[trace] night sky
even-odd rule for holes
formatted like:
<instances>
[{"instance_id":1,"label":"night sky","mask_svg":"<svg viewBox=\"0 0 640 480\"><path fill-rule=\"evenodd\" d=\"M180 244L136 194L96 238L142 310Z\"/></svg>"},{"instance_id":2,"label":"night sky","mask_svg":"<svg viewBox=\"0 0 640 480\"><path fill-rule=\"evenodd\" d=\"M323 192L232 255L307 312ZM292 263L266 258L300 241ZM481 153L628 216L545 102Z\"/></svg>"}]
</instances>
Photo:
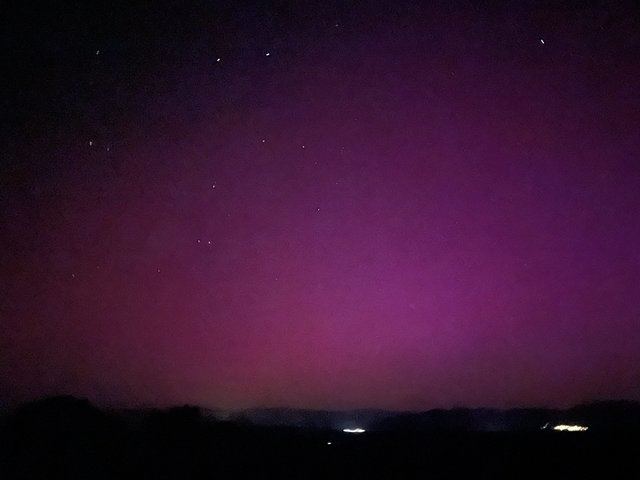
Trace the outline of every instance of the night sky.
<instances>
[{"instance_id":1,"label":"night sky","mask_svg":"<svg viewBox=\"0 0 640 480\"><path fill-rule=\"evenodd\" d=\"M640 399L640 10L634 2L442 2L161 2L57 2L48 8L16 2L2 13L0 264L0 405L53 394L74 394L104 405L163 405L188 403L221 408L266 407L423 409L460 406L564 406L597 399Z\"/></svg>"}]
</instances>

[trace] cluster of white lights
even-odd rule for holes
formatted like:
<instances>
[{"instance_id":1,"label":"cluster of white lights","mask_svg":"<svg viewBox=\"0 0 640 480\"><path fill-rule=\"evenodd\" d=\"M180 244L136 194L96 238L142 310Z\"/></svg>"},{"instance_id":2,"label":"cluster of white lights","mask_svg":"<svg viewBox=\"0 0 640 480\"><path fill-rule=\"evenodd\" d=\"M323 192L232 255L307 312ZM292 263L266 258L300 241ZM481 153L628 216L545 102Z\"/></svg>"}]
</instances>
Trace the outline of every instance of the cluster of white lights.
<instances>
[{"instance_id":1,"label":"cluster of white lights","mask_svg":"<svg viewBox=\"0 0 640 480\"><path fill-rule=\"evenodd\" d=\"M344 434L345 433L364 433L365 431L364 429L360 428L347 428L343 429Z\"/></svg>"},{"instance_id":2,"label":"cluster of white lights","mask_svg":"<svg viewBox=\"0 0 640 480\"><path fill-rule=\"evenodd\" d=\"M587 431L589 427L577 425L567 425L561 424L553 427L553 430L558 431L569 431L573 432L580 431Z\"/></svg>"}]
</instances>

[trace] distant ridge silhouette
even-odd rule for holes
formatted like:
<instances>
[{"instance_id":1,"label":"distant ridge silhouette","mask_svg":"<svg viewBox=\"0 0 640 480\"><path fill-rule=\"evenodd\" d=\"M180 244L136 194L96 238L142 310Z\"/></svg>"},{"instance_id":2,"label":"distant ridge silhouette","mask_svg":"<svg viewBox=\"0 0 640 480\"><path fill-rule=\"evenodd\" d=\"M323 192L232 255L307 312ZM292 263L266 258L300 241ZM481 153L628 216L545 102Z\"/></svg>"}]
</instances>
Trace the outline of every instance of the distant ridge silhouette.
<instances>
[{"instance_id":1,"label":"distant ridge silhouette","mask_svg":"<svg viewBox=\"0 0 640 480\"><path fill-rule=\"evenodd\" d=\"M459 478L467 478L482 473L494 478L521 478L523 470L542 477L551 470L566 478L577 478L593 472L622 479L625 472L637 472L637 445L640 438L640 403L630 401L595 402L564 410L546 409L439 409L416 413L375 410L327 411L270 408L245 410L232 415L187 405L164 409L101 410L86 400L67 396L41 399L23 404L4 415L0 424L0 478L29 480L54 478L83 479L300 478ZM553 426L557 423L576 423L590 427L587 433L561 433L542 426ZM367 431L364 435L343 434L342 429L357 427Z\"/></svg>"}]
</instances>

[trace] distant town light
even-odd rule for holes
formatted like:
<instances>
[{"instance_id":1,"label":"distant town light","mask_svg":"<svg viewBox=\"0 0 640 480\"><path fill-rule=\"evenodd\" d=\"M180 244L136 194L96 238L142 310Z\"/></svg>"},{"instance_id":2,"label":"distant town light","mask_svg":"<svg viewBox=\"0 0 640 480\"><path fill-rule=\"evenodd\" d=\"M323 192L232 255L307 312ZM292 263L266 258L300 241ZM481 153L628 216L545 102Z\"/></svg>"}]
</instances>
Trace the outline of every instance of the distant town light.
<instances>
[{"instance_id":1,"label":"distant town light","mask_svg":"<svg viewBox=\"0 0 640 480\"><path fill-rule=\"evenodd\" d=\"M346 428L342 430L344 431L342 432L349 433L364 433L365 431L365 429L359 428Z\"/></svg>"},{"instance_id":2,"label":"distant town light","mask_svg":"<svg viewBox=\"0 0 640 480\"><path fill-rule=\"evenodd\" d=\"M569 431L573 432L580 431L587 431L589 427L578 425L569 425L561 424L553 427L553 430L558 431Z\"/></svg>"}]
</instances>

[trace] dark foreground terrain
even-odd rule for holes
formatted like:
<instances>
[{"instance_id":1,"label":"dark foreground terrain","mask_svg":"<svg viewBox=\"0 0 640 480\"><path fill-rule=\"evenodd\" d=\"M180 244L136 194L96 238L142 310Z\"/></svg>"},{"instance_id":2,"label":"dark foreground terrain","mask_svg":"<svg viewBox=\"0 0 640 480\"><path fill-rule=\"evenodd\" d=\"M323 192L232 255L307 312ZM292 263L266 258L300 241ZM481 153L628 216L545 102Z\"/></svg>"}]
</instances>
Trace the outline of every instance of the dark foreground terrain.
<instances>
[{"instance_id":1,"label":"dark foreground terrain","mask_svg":"<svg viewBox=\"0 0 640 480\"><path fill-rule=\"evenodd\" d=\"M247 416L221 421L195 407L182 407L161 411L109 412L97 409L88 402L71 398L53 398L27 404L5 415L2 421L2 479L64 478L69 479L91 479L288 478L487 478L640 478L640 438L636 404L572 412L595 425L585 432L556 432L550 429L530 428L531 419L546 416L555 421L559 414L552 411L519 411L510 415L482 412L481 419L510 418L509 429L482 430L468 420L479 416L469 410L393 416L376 421L368 419L375 427L363 434L344 434L340 429L258 425ZM514 416L525 419L516 431L512 425Z\"/></svg>"}]
</instances>

